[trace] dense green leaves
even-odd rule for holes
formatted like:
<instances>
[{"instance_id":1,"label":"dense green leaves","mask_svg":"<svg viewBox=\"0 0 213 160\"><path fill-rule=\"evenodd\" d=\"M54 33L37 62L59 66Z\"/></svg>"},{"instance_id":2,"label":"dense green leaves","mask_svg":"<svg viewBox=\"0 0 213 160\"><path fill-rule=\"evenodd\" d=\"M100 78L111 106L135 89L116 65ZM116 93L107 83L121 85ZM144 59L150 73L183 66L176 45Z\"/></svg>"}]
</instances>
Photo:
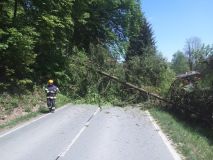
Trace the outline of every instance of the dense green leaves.
<instances>
[{"instance_id":1,"label":"dense green leaves","mask_svg":"<svg viewBox=\"0 0 213 160\"><path fill-rule=\"evenodd\" d=\"M94 64L107 69L116 65L105 65L106 63L115 61L121 57L116 55L112 48L116 50L119 48L125 53L126 45L131 37L137 35L142 21L142 15L140 3L135 0L111 0L107 1L101 0L90 0L86 1L82 0L49 0L45 1L41 0L5 0L0 3L0 49L1 53L0 58L0 71L1 75L0 82L2 87L6 88L9 86L18 86L21 84L25 85L32 82L40 84L46 82L47 79L51 78L55 79L57 83L65 88L71 83L80 87L82 83L87 81L88 69L81 68L80 64L76 65L76 61L85 62L76 57L83 55L86 59L94 61Z\"/></svg>"},{"instance_id":2,"label":"dense green leaves","mask_svg":"<svg viewBox=\"0 0 213 160\"><path fill-rule=\"evenodd\" d=\"M151 25L147 22L145 18L143 18L143 22L140 29L139 35L131 37L129 45L126 56L126 80L138 85L150 85L159 86L161 80L160 78L160 74L164 72L164 70L168 67L165 60L164 60L162 56L157 53L155 46L155 42L153 37L153 33L151 27Z\"/></svg>"},{"instance_id":3,"label":"dense green leaves","mask_svg":"<svg viewBox=\"0 0 213 160\"><path fill-rule=\"evenodd\" d=\"M127 62L133 57L136 56L140 56L145 57L150 55L154 55L156 53L155 42L153 36L154 36L152 30L151 26L144 17L143 19L143 23L141 23L140 27L140 31L138 35L132 36L130 39L129 47L125 58Z\"/></svg>"},{"instance_id":4,"label":"dense green leaves","mask_svg":"<svg viewBox=\"0 0 213 160\"><path fill-rule=\"evenodd\" d=\"M188 71L189 71L189 67L187 58L185 56L182 52L178 51L179 52L176 52L173 56L171 67L175 72L177 74L182 74Z\"/></svg>"},{"instance_id":5,"label":"dense green leaves","mask_svg":"<svg viewBox=\"0 0 213 160\"><path fill-rule=\"evenodd\" d=\"M185 78L180 78L175 81L171 87L170 92L170 98L174 104L173 109L177 110L188 117L192 117L203 121L209 125L212 125L212 116L213 112L212 108L213 100L212 96L213 90L213 75L212 60L213 50L212 46L208 45L201 45L199 38L192 38L187 40L186 51L186 58L181 51L174 54L172 62L172 69L177 73L183 73L192 69L196 71L200 72L201 76L185 76Z\"/></svg>"},{"instance_id":6,"label":"dense green leaves","mask_svg":"<svg viewBox=\"0 0 213 160\"><path fill-rule=\"evenodd\" d=\"M0 82L0 87L6 89L28 87L35 84L44 84L49 78L54 79L63 91L75 97L85 97L89 94L94 95L98 94L105 95L109 91L107 96L110 100L114 100L113 95L124 100L128 99L125 92L123 86L113 83L109 80L97 74L94 70L99 69L116 75L123 80L126 80L140 86L145 85L159 87L163 86L163 82L167 80L170 74L166 61L157 53L152 31L151 26L143 15L141 8L140 1L136 0L69 0L19 0L5 0L0 6L1 10L0 25L0 49L1 53L0 58L0 71L1 75Z\"/></svg>"},{"instance_id":7,"label":"dense green leaves","mask_svg":"<svg viewBox=\"0 0 213 160\"><path fill-rule=\"evenodd\" d=\"M25 27L19 30L15 28L10 28L6 30L6 34L2 37L4 40L2 44L1 51L0 59L1 63L0 65L2 78L1 80L3 83L10 84L23 84L30 83L30 76L33 71L32 64L36 63L35 62L36 54L33 49L38 35L34 30L33 28L29 27Z\"/></svg>"}]
</instances>

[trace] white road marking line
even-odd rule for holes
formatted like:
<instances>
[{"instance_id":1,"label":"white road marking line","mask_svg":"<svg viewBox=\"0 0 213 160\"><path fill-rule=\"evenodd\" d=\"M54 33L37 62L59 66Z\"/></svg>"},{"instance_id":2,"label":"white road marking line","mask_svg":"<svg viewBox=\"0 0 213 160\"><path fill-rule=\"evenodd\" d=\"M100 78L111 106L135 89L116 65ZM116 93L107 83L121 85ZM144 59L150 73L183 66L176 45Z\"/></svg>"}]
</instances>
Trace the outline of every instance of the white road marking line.
<instances>
[{"instance_id":1,"label":"white road marking line","mask_svg":"<svg viewBox=\"0 0 213 160\"><path fill-rule=\"evenodd\" d=\"M64 157L66 153L70 150L73 145L78 139L80 136L84 131L84 130L88 127L84 126L75 137L72 141L67 147L60 155L59 153L59 157Z\"/></svg>"},{"instance_id":2,"label":"white road marking line","mask_svg":"<svg viewBox=\"0 0 213 160\"><path fill-rule=\"evenodd\" d=\"M149 118L152 123L157 131L158 131L158 133L163 141L166 145L172 155L174 159L175 160L181 160L181 157L176 151L169 140L168 140L166 136L162 131L160 127L159 127L154 119L149 112L150 111L145 111Z\"/></svg>"},{"instance_id":3,"label":"white road marking line","mask_svg":"<svg viewBox=\"0 0 213 160\"><path fill-rule=\"evenodd\" d=\"M91 120L100 110L100 108L98 108L89 119L84 125L84 126L78 133L71 142L62 153L59 154L57 158L58 160L60 157L64 157L66 154L71 148L73 146L80 136L85 130L89 125Z\"/></svg>"},{"instance_id":4,"label":"white road marking line","mask_svg":"<svg viewBox=\"0 0 213 160\"><path fill-rule=\"evenodd\" d=\"M44 118L45 117L46 117L51 114L52 114L54 113L50 113L46 114L36 119L26 123L27 124L21 125L21 126L11 130L1 135L0 134L0 138L1 138L10 134L16 131L29 125L39 120ZM60 108L55 111L56 112L60 111L60 110L64 109L70 105L65 105L65 106Z\"/></svg>"}]
</instances>

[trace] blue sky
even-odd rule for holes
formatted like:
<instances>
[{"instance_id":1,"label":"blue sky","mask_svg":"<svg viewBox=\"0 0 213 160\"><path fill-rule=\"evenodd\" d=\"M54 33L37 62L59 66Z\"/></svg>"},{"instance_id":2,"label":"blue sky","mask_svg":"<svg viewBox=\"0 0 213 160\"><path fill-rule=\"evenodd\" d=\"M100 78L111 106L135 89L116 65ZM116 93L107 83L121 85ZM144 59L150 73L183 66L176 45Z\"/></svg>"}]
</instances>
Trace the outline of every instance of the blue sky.
<instances>
[{"instance_id":1,"label":"blue sky","mask_svg":"<svg viewBox=\"0 0 213 160\"><path fill-rule=\"evenodd\" d=\"M142 4L142 10L145 14L145 16L150 23L151 23L158 49L169 61L172 59L172 55L178 50L183 50L186 40L187 39L193 37L199 37L204 44L213 44L213 0L141 0Z\"/></svg>"}]
</instances>

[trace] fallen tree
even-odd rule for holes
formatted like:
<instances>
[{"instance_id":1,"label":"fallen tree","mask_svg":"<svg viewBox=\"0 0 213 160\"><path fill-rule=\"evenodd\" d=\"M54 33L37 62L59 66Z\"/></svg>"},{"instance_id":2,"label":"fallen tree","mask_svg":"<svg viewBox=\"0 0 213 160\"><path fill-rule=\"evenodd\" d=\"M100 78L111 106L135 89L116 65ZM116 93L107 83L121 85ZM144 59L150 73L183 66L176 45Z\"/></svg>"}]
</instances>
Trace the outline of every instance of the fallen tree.
<instances>
[{"instance_id":1,"label":"fallen tree","mask_svg":"<svg viewBox=\"0 0 213 160\"><path fill-rule=\"evenodd\" d=\"M149 92L142 88L140 88L132 84L121 80L117 77L111 75L105 72L98 70L95 71L98 72L98 73L107 77L117 82L129 87L134 89L140 92L144 93L157 99L165 102L170 104L173 103L164 98L154 93Z\"/></svg>"},{"instance_id":2,"label":"fallen tree","mask_svg":"<svg viewBox=\"0 0 213 160\"><path fill-rule=\"evenodd\" d=\"M175 92L175 95L169 95L174 97L171 98L173 99L164 98L154 93L152 93L142 88L136 86L132 84L121 80L117 77L109 74L105 72L99 70L95 70L96 72L113 80L117 82L123 84L121 85L127 86L136 90L140 92L144 93L161 101L165 102L173 109L180 111L189 117L193 116L194 118L199 119L206 122L211 125L212 125L213 118L212 99L212 94L211 96L212 91L207 93L208 92L203 93L199 96L197 91L195 92L193 98L190 98L186 92L183 92L186 94L182 94L178 92ZM183 90L183 88L179 88L178 90ZM206 101L205 98L205 97L207 97Z\"/></svg>"}]
</instances>

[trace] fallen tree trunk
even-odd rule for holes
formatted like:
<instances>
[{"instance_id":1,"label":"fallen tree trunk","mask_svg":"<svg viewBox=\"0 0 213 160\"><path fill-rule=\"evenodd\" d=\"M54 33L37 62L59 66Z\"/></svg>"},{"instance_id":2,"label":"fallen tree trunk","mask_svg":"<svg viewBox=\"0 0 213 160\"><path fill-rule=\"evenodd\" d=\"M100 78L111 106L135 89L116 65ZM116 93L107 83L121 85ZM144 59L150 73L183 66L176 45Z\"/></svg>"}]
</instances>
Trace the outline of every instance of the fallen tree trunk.
<instances>
[{"instance_id":1,"label":"fallen tree trunk","mask_svg":"<svg viewBox=\"0 0 213 160\"><path fill-rule=\"evenodd\" d=\"M173 103L164 98L154 93L151 93L142 88L140 88L130 83L126 82L123 81L118 78L107 73L99 70L94 70L100 74L110 78L110 79L114 79L113 80L124 85L132 88L140 92L144 93L153 97L160 100L170 104L171 104Z\"/></svg>"},{"instance_id":2,"label":"fallen tree trunk","mask_svg":"<svg viewBox=\"0 0 213 160\"><path fill-rule=\"evenodd\" d=\"M174 104L174 103L154 93L149 92L142 88L140 88L130 83L126 82L125 82L121 80L117 77L109 74L105 72L101 71L97 69L95 69L91 67L88 66L92 66L90 65L94 63L90 62L90 64L86 65L84 65L88 63L81 64L83 65L87 68L88 68L95 71L96 72L113 80L124 85L125 86L127 86L136 90L140 92L144 93L153 97L157 99L167 103L168 104Z\"/></svg>"}]
</instances>

